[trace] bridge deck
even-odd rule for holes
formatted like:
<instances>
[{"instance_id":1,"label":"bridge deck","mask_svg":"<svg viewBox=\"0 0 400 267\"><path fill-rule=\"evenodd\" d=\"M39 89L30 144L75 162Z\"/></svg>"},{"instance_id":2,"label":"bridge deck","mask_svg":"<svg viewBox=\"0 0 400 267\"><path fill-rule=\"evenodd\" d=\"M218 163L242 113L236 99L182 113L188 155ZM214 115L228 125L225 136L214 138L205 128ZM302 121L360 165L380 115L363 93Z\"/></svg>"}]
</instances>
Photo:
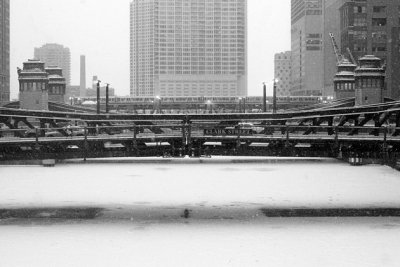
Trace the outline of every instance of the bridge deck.
<instances>
[{"instance_id":1,"label":"bridge deck","mask_svg":"<svg viewBox=\"0 0 400 267\"><path fill-rule=\"evenodd\" d=\"M58 158L72 146L77 146L79 152L99 156L110 150L117 150L125 155L148 155L150 149L146 149L152 144L163 147L153 152L155 156L163 153L177 154L192 155L194 150L199 153L207 148L207 143L218 142L224 147L217 153L236 153L240 150L250 154L269 153L271 149L276 153L280 153L279 149L301 147L304 142L323 156L328 151L335 151L332 155L343 150L358 153L380 154L396 156L400 149L400 101L357 107L335 107L293 111L276 114L264 113L242 114L164 114L146 115L124 114L97 114L45 111L35 111L0 108L0 124L7 126L0 129L0 158L13 157L12 153L21 157L27 148L38 156L42 153L54 153ZM80 129L80 136L69 136L66 124L75 125ZM250 145L256 143L271 144L263 151L253 151ZM49 132L54 132L51 138ZM9 137L14 135L21 138Z\"/></svg>"}]
</instances>

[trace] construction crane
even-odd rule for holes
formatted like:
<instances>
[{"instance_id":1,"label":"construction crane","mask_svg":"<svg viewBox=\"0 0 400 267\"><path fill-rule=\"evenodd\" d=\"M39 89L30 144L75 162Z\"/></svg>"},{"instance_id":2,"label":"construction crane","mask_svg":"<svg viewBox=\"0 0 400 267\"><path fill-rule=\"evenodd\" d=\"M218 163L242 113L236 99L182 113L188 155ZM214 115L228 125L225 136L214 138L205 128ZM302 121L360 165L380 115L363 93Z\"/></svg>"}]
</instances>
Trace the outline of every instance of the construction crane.
<instances>
[{"instance_id":1,"label":"construction crane","mask_svg":"<svg viewBox=\"0 0 400 267\"><path fill-rule=\"evenodd\" d=\"M350 49L348 48L347 47L347 51L351 60L353 64L357 65L357 63Z\"/></svg>"},{"instance_id":2,"label":"construction crane","mask_svg":"<svg viewBox=\"0 0 400 267\"><path fill-rule=\"evenodd\" d=\"M335 39L334 34L330 32L329 35L331 39L334 50L335 56L336 54L337 62L339 64L344 60L344 56L341 53Z\"/></svg>"}]
</instances>

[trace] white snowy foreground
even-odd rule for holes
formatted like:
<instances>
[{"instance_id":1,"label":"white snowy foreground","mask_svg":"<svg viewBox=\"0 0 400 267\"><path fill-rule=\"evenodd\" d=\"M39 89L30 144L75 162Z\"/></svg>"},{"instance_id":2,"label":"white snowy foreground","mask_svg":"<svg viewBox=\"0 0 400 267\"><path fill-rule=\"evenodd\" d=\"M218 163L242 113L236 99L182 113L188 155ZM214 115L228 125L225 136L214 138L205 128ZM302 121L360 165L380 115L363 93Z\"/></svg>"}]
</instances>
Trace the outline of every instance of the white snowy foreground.
<instances>
[{"instance_id":1,"label":"white snowy foreground","mask_svg":"<svg viewBox=\"0 0 400 267\"><path fill-rule=\"evenodd\" d=\"M36 166L0 166L0 209L56 207L89 207L104 208L101 216L92 220L12 219L0 219L0 266L400 266L400 218L266 218L259 210L263 208L363 208L367 207L400 208L400 174L389 167L375 165L356 167L334 160L305 160L297 162L291 160L255 159L253 163L227 158L216 158L200 160L189 159L173 160L131 160L127 159L94 161L83 164L72 162L56 165L53 169ZM183 218L183 209L190 209L190 218Z\"/></svg>"}]
</instances>

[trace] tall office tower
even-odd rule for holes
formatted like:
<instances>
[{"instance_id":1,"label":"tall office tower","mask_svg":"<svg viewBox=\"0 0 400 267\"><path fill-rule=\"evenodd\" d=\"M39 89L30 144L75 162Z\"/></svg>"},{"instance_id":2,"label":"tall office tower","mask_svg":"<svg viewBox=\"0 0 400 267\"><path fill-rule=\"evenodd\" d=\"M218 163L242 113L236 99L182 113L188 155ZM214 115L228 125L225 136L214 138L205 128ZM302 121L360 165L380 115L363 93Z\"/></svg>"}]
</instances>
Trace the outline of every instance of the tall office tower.
<instances>
[{"instance_id":1,"label":"tall office tower","mask_svg":"<svg viewBox=\"0 0 400 267\"><path fill-rule=\"evenodd\" d=\"M34 49L34 58L44 62L46 67L51 66L56 66L62 68L64 77L67 85L70 85L71 79L70 71L71 59L70 52L69 48L63 46L58 44L46 44L41 47Z\"/></svg>"},{"instance_id":2,"label":"tall office tower","mask_svg":"<svg viewBox=\"0 0 400 267\"><path fill-rule=\"evenodd\" d=\"M277 96L289 96L290 94L291 82L291 53L292 52L288 51L287 52L283 52L281 53L275 54L274 64L275 68L275 73L274 77L278 80L277 85Z\"/></svg>"},{"instance_id":3,"label":"tall office tower","mask_svg":"<svg viewBox=\"0 0 400 267\"><path fill-rule=\"evenodd\" d=\"M317 96L323 94L324 80L323 39L324 30L323 17L323 0L291 0L291 36L292 58L292 82L291 95L298 96Z\"/></svg>"},{"instance_id":4,"label":"tall office tower","mask_svg":"<svg viewBox=\"0 0 400 267\"><path fill-rule=\"evenodd\" d=\"M10 101L10 7L9 0L0 0L0 107Z\"/></svg>"},{"instance_id":5,"label":"tall office tower","mask_svg":"<svg viewBox=\"0 0 400 267\"><path fill-rule=\"evenodd\" d=\"M334 52L333 44L329 33L332 33L339 48L340 46L340 13L339 9L347 0L325 0L324 13L323 11L324 21L324 30L323 34L324 38L324 43L323 47L324 55L324 88L323 95L328 96L334 96L334 86L333 79L337 72L337 58ZM340 51L344 53L347 51Z\"/></svg>"},{"instance_id":6,"label":"tall office tower","mask_svg":"<svg viewBox=\"0 0 400 267\"><path fill-rule=\"evenodd\" d=\"M130 88L132 96L247 96L247 0L152 0L132 0L130 7L131 17L130 63L131 75Z\"/></svg>"},{"instance_id":7,"label":"tall office tower","mask_svg":"<svg viewBox=\"0 0 400 267\"><path fill-rule=\"evenodd\" d=\"M397 0L354 0L345 2L340 9L341 19L341 46L342 50L350 50L356 60L365 55L374 55L380 58L385 62L386 68L386 82L384 96L395 99L400 99L400 23L400 2Z\"/></svg>"},{"instance_id":8,"label":"tall office tower","mask_svg":"<svg viewBox=\"0 0 400 267\"><path fill-rule=\"evenodd\" d=\"M80 58L80 97L85 97L86 93L86 62L85 55L81 55Z\"/></svg>"}]
</instances>

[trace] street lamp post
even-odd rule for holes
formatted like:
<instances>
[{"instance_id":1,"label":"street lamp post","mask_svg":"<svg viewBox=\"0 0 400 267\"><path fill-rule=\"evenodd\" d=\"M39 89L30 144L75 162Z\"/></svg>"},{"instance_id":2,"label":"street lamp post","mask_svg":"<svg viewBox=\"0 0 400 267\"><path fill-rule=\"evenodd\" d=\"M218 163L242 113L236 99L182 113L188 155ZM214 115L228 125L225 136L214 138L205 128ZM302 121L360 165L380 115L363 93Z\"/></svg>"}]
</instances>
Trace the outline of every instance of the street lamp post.
<instances>
[{"instance_id":1,"label":"street lamp post","mask_svg":"<svg viewBox=\"0 0 400 267\"><path fill-rule=\"evenodd\" d=\"M97 82L97 114L100 114L100 85L101 81L99 79Z\"/></svg>"},{"instance_id":2,"label":"street lamp post","mask_svg":"<svg viewBox=\"0 0 400 267\"><path fill-rule=\"evenodd\" d=\"M277 91L277 81L278 83L277 79L274 79L273 88L273 114L275 114L277 110L277 95L276 97Z\"/></svg>"},{"instance_id":3,"label":"street lamp post","mask_svg":"<svg viewBox=\"0 0 400 267\"><path fill-rule=\"evenodd\" d=\"M266 113L267 111L266 100L267 102L266 95L266 84L264 81L263 86L263 112Z\"/></svg>"},{"instance_id":4,"label":"street lamp post","mask_svg":"<svg viewBox=\"0 0 400 267\"><path fill-rule=\"evenodd\" d=\"M109 85L107 82L106 87L106 113L109 113Z\"/></svg>"}]
</instances>

